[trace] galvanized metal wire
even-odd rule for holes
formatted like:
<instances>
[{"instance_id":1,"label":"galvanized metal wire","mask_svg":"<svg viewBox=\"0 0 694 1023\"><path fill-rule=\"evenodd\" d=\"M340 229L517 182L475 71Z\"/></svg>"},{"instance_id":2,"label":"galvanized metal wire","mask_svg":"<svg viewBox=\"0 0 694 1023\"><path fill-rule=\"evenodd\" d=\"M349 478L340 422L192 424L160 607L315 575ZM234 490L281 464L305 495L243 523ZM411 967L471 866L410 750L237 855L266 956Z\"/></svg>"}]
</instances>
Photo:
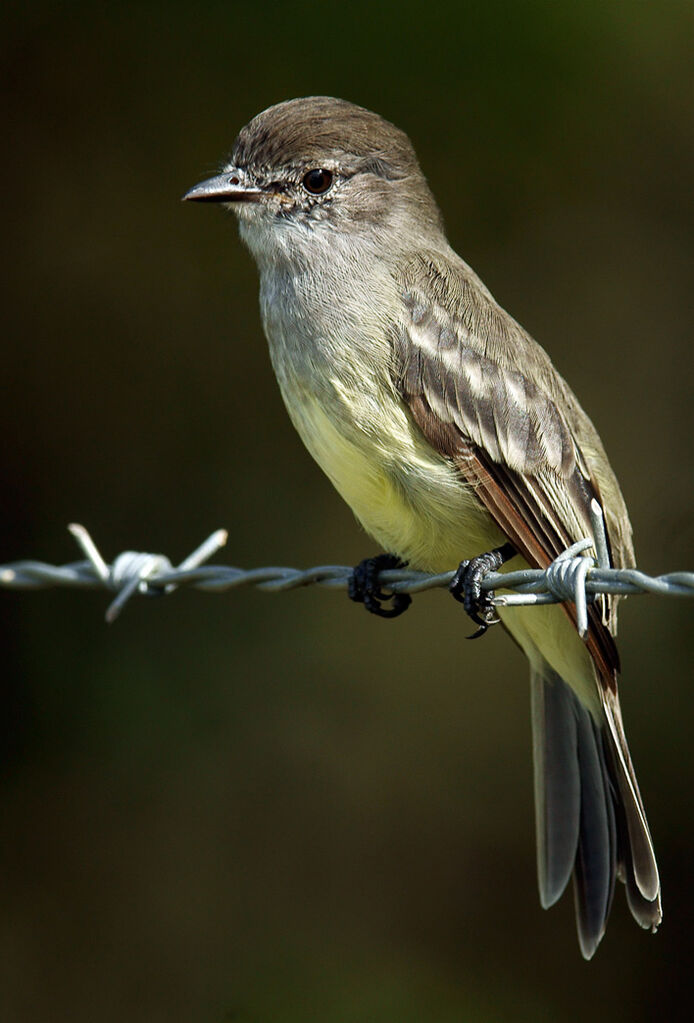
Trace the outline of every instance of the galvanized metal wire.
<instances>
[{"instance_id":1,"label":"galvanized metal wire","mask_svg":"<svg viewBox=\"0 0 694 1023\"><path fill-rule=\"evenodd\" d=\"M29 590L56 587L106 590L116 594L105 613L107 622L113 622L133 595L158 596L186 586L217 593L249 585L275 593L312 584L346 590L353 568L340 565L325 565L304 569L271 566L246 570L233 566L203 564L227 542L227 531L217 530L176 567L165 555L125 551L107 564L85 527L73 524L68 527L86 558L60 567L29 559L0 566L0 588ZM578 631L585 636L588 626L587 604L600 594L650 594L673 597L694 597L694 572L680 571L653 577L637 569L611 569L601 509L594 501L591 514L592 534L571 546L544 570L535 569L489 574L482 582L482 590L512 590L494 596L493 604L500 607L534 605L572 601L576 605ZM379 585L393 593L417 593L431 589L448 587L456 570L433 575L401 568L381 571Z\"/></svg>"}]
</instances>

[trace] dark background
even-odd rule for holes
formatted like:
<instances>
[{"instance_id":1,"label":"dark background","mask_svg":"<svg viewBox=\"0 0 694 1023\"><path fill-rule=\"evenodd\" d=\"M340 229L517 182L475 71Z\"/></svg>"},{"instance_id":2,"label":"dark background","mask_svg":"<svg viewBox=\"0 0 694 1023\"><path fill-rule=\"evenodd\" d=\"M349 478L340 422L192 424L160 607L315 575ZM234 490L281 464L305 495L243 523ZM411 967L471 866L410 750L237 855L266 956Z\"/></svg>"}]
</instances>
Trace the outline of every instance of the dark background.
<instances>
[{"instance_id":1,"label":"dark background","mask_svg":"<svg viewBox=\"0 0 694 1023\"><path fill-rule=\"evenodd\" d=\"M631 509L640 568L652 573L692 567L691 380L693 44L689 2L487 3L282 4L192 3L9 5L2 25L3 125L2 480L0 563L29 556L57 563L80 557L64 527L73 519L87 524L108 559L124 548L161 551L179 561L215 527L228 527L231 541L220 560L239 565L353 563L374 549L296 439L281 405L258 322L256 273L228 215L178 202L185 189L216 170L239 128L264 106L297 95L327 92L376 109L410 133L445 216L451 240L507 308L545 345L600 429ZM689 1019L693 938L692 604L684 601L634 597L622 610L623 699L627 728L662 868L665 920L655 938L636 928L618 891L607 936L591 965L580 960L570 894L544 914L536 896L526 665L502 632L468 645L469 622L443 593L424 594L405 618L391 624L370 618L341 595L313 589L276 596L250 591L216 597L187 591L158 602L134 601L112 628L102 622L108 596L60 591L3 594L0 832L0 1016L9 1021L304 1023Z\"/></svg>"}]
</instances>

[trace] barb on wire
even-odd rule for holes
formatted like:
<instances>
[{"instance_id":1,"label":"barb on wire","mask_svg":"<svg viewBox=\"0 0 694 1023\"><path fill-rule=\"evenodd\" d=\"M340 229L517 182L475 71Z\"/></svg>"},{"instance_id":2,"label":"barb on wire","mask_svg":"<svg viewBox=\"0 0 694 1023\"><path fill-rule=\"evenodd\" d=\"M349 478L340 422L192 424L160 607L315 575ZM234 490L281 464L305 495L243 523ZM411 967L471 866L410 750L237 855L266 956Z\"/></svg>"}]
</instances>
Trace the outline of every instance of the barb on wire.
<instances>
[{"instance_id":1,"label":"barb on wire","mask_svg":"<svg viewBox=\"0 0 694 1023\"><path fill-rule=\"evenodd\" d=\"M109 566L84 526L72 524L68 528L85 555L85 560L58 566L30 560L0 565L0 589L35 589L57 587L110 590L116 594L106 612L106 621L112 623L135 593L150 596L167 594L184 585L208 591L219 592L248 585L271 591L282 591L312 584L346 590L353 568L347 566L327 565L301 570L284 567L266 567L247 570L229 566L203 564L227 542L227 531L218 529L176 567L166 556L128 551L119 554ZM588 627L587 604L599 594L654 594L668 596L694 596L694 572L683 571L652 577L636 569L615 569L610 567L608 549L601 509L593 500L591 512L592 537L586 537L563 552L545 569L528 569L512 572L490 573L481 582L482 590L512 590L495 596L493 601L496 606L508 607L573 601L576 605L578 632L585 637ZM391 569L380 572L379 583L394 593L417 593L429 589L448 587L455 571L433 574L403 569ZM585 553L592 548L595 558Z\"/></svg>"}]
</instances>

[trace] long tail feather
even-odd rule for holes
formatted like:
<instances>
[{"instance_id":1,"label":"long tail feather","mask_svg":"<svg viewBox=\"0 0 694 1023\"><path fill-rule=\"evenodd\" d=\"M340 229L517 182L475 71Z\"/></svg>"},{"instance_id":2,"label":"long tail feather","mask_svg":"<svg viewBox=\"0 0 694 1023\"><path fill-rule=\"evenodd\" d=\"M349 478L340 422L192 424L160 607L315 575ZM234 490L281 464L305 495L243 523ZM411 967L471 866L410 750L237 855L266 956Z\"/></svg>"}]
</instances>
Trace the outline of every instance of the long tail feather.
<instances>
[{"instance_id":1,"label":"long tail feather","mask_svg":"<svg viewBox=\"0 0 694 1023\"><path fill-rule=\"evenodd\" d=\"M568 686L548 684L543 676L533 673L531 677L531 705L534 753L534 775L538 880L541 904L545 909L554 904L562 894L573 871L579 832L580 802L580 774L576 755L567 756L565 751L575 749L577 742L577 726L573 708L574 696Z\"/></svg>"},{"instance_id":2,"label":"long tail feather","mask_svg":"<svg viewBox=\"0 0 694 1023\"><path fill-rule=\"evenodd\" d=\"M578 938L584 958L591 958L604 934L617 878L625 882L628 906L640 926L655 929L661 920L660 884L648 826L626 742L616 695L604 709L604 721L597 721L568 684L544 662L531 669L531 689L539 892L543 907L548 907L559 898L573 874Z\"/></svg>"},{"instance_id":3,"label":"long tail feather","mask_svg":"<svg viewBox=\"0 0 694 1023\"><path fill-rule=\"evenodd\" d=\"M574 895L579 942L584 958L591 959L604 933L615 885L617 858L617 839L615 815L601 736L589 712L576 701L578 745L577 750L581 783L581 805L579 835L574 873Z\"/></svg>"}]
</instances>

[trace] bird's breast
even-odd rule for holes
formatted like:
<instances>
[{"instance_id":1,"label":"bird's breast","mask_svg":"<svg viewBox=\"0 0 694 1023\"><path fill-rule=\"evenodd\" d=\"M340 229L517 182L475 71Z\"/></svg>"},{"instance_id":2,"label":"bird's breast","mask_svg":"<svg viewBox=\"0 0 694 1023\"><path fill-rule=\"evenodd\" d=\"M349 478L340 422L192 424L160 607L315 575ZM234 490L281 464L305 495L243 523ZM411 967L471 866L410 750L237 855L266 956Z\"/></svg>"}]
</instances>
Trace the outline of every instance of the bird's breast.
<instances>
[{"instance_id":1,"label":"bird's breast","mask_svg":"<svg viewBox=\"0 0 694 1023\"><path fill-rule=\"evenodd\" d=\"M416 567L440 572L503 541L503 537L470 487L465 484L452 463L429 445L394 389L391 373L392 348L380 308L350 301L350 295L311 311L300 294L297 298L295 284L281 286L277 280L261 290L261 310L273 365L288 412L306 447L367 531L388 551L398 554Z\"/></svg>"}]
</instances>

